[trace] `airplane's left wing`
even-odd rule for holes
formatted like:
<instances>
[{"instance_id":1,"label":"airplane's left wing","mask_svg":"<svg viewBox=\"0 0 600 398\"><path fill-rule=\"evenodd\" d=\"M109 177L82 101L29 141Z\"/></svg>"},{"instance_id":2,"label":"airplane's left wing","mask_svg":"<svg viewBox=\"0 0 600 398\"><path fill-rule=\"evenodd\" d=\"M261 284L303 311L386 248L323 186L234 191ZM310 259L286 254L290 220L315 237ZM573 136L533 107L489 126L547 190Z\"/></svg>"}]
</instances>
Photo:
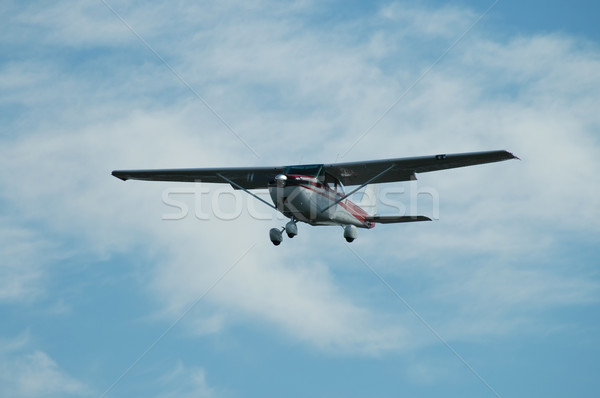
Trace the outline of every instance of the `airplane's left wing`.
<instances>
[{"instance_id":1,"label":"airplane's left wing","mask_svg":"<svg viewBox=\"0 0 600 398\"><path fill-rule=\"evenodd\" d=\"M243 168L210 168L147 170L116 170L112 172L113 176L125 181L130 179L134 180L188 182L229 183L236 189L240 188L229 182L231 181L245 189L266 189L270 180L271 180L278 174L283 173L283 167L245 167Z\"/></svg>"}]
</instances>

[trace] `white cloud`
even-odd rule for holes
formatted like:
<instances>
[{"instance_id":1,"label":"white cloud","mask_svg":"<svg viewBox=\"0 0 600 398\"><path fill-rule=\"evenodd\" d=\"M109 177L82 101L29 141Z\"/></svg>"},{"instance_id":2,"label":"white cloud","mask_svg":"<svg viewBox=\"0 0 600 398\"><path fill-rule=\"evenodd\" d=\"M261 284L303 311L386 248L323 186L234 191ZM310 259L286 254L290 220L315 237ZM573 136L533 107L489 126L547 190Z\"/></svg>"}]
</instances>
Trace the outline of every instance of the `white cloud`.
<instances>
[{"instance_id":1,"label":"white cloud","mask_svg":"<svg viewBox=\"0 0 600 398\"><path fill-rule=\"evenodd\" d=\"M101 2L86 1L76 3L60 2L52 3L36 2L24 7L16 2L6 8L6 12L12 12L14 20L19 28L8 37L18 41L25 40L38 40L44 44L57 46L71 46L76 47L102 44L111 46L121 42L134 41L127 29Z\"/></svg>"},{"instance_id":2,"label":"white cloud","mask_svg":"<svg viewBox=\"0 0 600 398\"><path fill-rule=\"evenodd\" d=\"M456 38L475 22L479 16L474 11L453 6L446 6L439 8L430 8L415 6L405 3L395 2L385 6L380 10L380 16L393 22L401 26L399 30L410 36L421 36L423 35L434 38Z\"/></svg>"},{"instance_id":3,"label":"white cloud","mask_svg":"<svg viewBox=\"0 0 600 398\"><path fill-rule=\"evenodd\" d=\"M161 398L174 397L192 397L207 398L214 397L219 395L214 388L210 387L206 379L206 372L203 368L195 367L187 367L180 361L176 367L158 379L158 384L164 392L160 392L156 395Z\"/></svg>"},{"instance_id":4,"label":"white cloud","mask_svg":"<svg viewBox=\"0 0 600 398\"><path fill-rule=\"evenodd\" d=\"M42 351L27 349L30 344L28 334L24 334L14 339L0 340L0 392L1 396L24 397L50 397L71 395L86 396L90 394L88 387L68 374L46 353Z\"/></svg>"},{"instance_id":5,"label":"white cloud","mask_svg":"<svg viewBox=\"0 0 600 398\"><path fill-rule=\"evenodd\" d=\"M300 250L288 250L284 253L275 253L269 242L261 242L241 260L238 266L222 280L204 300L215 305L228 315L228 322L237 323L241 319L271 324L300 340L327 350L349 350L353 352L377 353L388 349L405 347L409 342L414 343L409 337L409 332L403 325L389 325L382 328L382 315L354 302L338 287L328 268L324 264L301 255L302 251L308 249L306 243L298 242ZM236 242L234 251L206 254L206 246L200 246L173 256L174 261L159 267L156 279L157 287L175 308L174 313L181 313L184 305L197 299L235 260L251 243L264 240L262 234L255 236L262 228L252 228L257 231L248 234L254 238L248 239L238 232L229 236L230 242ZM193 246L193 242L203 238L202 233L186 238L183 232L176 240L183 246ZM227 235L227 231L217 226L210 233ZM297 253L297 258L290 257L290 252ZM237 224L236 229L244 228Z\"/></svg>"},{"instance_id":6,"label":"white cloud","mask_svg":"<svg viewBox=\"0 0 600 398\"><path fill-rule=\"evenodd\" d=\"M45 275L44 266L58 258L54 256L40 258L39 253L48 252L55 249L54 244L31 230L17 225L17 221L4 219L3 226L0 230L0 239L2 243L0 247L0 292L0 302L32 302L39 298L44 292L44 286L43 279Z\"/></svg>"}]
</instances>

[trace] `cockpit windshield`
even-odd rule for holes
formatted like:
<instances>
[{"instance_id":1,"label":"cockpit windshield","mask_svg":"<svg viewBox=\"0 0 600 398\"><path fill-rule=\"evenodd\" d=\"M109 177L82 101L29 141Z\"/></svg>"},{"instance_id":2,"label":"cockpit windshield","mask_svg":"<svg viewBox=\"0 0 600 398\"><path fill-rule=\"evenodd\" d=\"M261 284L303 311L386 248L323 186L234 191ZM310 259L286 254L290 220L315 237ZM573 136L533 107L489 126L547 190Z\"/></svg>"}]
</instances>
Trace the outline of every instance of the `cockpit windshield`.
<instances>
[{"instance_id":1,"label":"cockpit windshield","mask_svg":"<svg viewBox=\"0 0 600 398\"><path fill-rule=\"evenodd\" d=\"M306 176L317 177L321 176L322 172L322 167L321 163L316 165L307 165L293 166L289 166L284 169L284 174L291 175L302 175Z\"/></svg>"}]
</instances>

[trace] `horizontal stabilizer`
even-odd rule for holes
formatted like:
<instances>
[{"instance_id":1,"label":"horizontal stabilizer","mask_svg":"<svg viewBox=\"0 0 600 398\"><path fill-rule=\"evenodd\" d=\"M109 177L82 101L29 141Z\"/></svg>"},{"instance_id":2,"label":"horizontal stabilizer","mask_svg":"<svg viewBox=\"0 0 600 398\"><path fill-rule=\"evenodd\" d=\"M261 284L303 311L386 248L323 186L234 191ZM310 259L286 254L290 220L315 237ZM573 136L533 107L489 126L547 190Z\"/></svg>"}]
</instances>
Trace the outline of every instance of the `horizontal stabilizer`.
<instances>
[{"instance_id":1,"label":"horizontal stabilizer","mask_svg":"<svg viewBox=\"0 0 600 398\"><path fill-rule=\"evenodd\" d=\"M427 221L431 221L430 217L422 216L369 216L364 220L367 221L384 224L391 223L403 223L408 222Z\"/></svg>"}]
</instances>

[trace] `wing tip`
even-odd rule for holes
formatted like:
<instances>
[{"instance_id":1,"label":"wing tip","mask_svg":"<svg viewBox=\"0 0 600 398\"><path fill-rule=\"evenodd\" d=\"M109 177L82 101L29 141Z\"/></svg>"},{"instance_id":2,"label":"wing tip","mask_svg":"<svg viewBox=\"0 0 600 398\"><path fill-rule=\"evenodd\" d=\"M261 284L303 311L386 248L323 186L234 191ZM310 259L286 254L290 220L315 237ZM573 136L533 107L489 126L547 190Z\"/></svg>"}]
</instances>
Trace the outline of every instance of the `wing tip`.
<instances>
[{"instance_id":1,"label":"wing tip","mask_svg":"<svg viewBox=\"0 0 600 398\"><path fill-rule=\"evenodd\" d=\"M128 179L128 177L123 173L119 171L115 170L116 171L112 171L111 175L123 181L127 181Z\"/></svg>"},{"instance_id":2,"label":"wing tip","mask_svg":"<svg viewBox=\"0 0 600 398\"><path fill-rule=\"evenodd\" d=\"M426 216L418 215L420 216L409 216L413 219L410 221L419 221L417 222L426 221L433 221L432 219Z\"/></svg>"},{"instance_id":3,"label":"wing tip","mask_svg":"<svg viewBox=\"0 0 600 398\"><path fill-rule=\"evenodd\" d=\"M512 153L512 152L507 151L507 153L512 157L509 159L514 159L521 160L521 158L520 158Z\"/></svg>"}]
</instances>

